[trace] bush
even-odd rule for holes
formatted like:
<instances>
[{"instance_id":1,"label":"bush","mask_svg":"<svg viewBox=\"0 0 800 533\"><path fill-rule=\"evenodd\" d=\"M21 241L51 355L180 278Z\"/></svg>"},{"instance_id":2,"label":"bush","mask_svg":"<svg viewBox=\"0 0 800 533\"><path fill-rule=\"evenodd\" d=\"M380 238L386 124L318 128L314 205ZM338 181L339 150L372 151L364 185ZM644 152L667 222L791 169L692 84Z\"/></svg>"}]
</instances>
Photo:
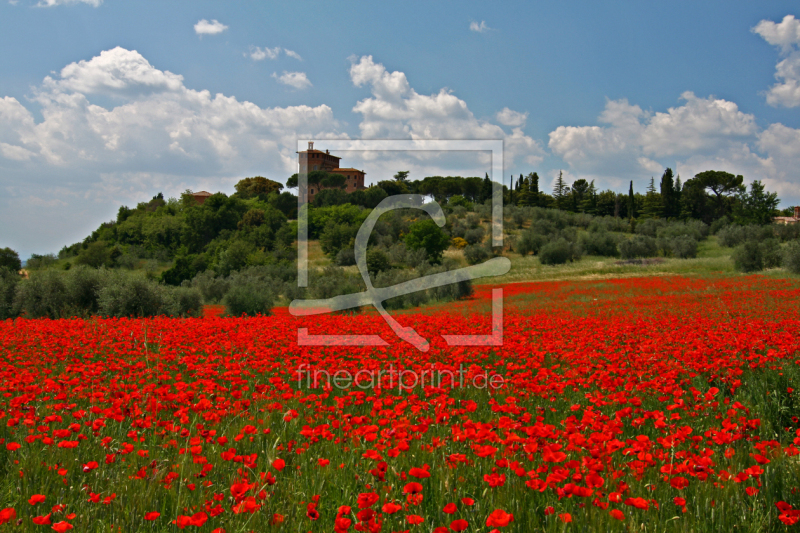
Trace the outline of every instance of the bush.
<instances>
[{"instance_id":1,"label":"bush","mask_svg":"<svg viewBox=\"0 0 800 533\"><path fill-rule=\"evenodd\" d=\"M189 287L178 287L167 291L168 298L166 300L166 314L173 316L198 316L202 314L203 298L199 290Z\"/></svg>"},{"instance_id":2,"label":"bush","mask_svg":"<svg viewBox=\"0 0 800 533\"><path fill-rule=\"evenodd\" d=\"M516 251L524 256L530 254L538 254L542 246L544 246L547 242L547 237L539 233L532 231L527 231L520 236L515 245Z\"/></svg>"},{"instance_id":3,"label":"bush","mask_svg":"<svg viewBox=\"0 0 800 533\"><path fill-rule=\"evenodd\" d=\"M543 246L539 252L538 256L541 263L545 265L550 265L563 264L569 261L573 261L580 258L581 254L579 246L577 244L569 242L563 238L560 238Z\"/></svg>"},{"instance_id":4,"label":"bush","mask_svg":"<svg viewBox=\"0 0 800 533\"><path fill-rule=\"evenodd\" d=\"M657 255L657 249L656 240L650 236L642 235L636 235L633 237L622 241L619 245L620 253L623 259L627 259L653 257Z\"/></svg>"},{"instance_id":5,"label":"bush","mask_svg":"<svg viewBox=\"0 0 800 533\"><path fill-rule=\"evenodd\" d=\"M264 283L258 283L254 280L233 284L223 299L227 314L234 316L240 316L244 315L255 316L259 314L264 315L269 315L274 302L275 296L268 284Z\"/></svg>"},{"instance_id":6,"label":"bush","mask_svg":"<svg viewBox=\"0 0 800 533\"><path fill-rule=\"evenodd\" d=\"M20 278L16 270L13 271L4 267L0 267L0 320L4 320L16 316L13 305L16 288Z\"/></svg>"},{"instance_id":7,"label":"bush","mask_svg":"<svg viewBox=\"0 0 800 533\"><path fill-rule=\"evenodd\" d=\"M759 244L764 264L764 268L772 268L781 267L783 256L780 245L779 240L775 238L771 238L760 241Z\"/></svg>"},{"instance_id":8,"label":"bush","mask_svg":"<svg viewBox=\"0 0 800 533\"><path fill-rule=\"evenodd\" d=\"M95 315L99 310L98 294L108 273L83 265L79 265L74 268L64 275L70 302L77 312L79 310L84 314Z\"/></svg>"},{"instance_id":9,"label":"bush","mask_svg":"<svg viewBox=\"0 0 800 533\"><path fill-rule=\"evenodd\" d=\"M472 229L467 230L464 235L464 239L467 243L472 245L481 243L483 241L485 234L485 230L480 226Z\"/></svg>"},{"instance_id":10,"label":"bush","mask_svg":"<svg viewBox=\"0 0 800 533\"><path fill-rule=\"evenodd\" d=\"M800 241L795 240L795 241L790 242L784 253L783 262L785 268L795 274L800 274Z\"/></svg>"},{"instance_id":11,"label":"bush","mask_svg":"<svg viewBox=\"0 0 800 533\"><path fill-rule=\"evenodd\" d=\"M595 231L581 237L581 242L582 248L586 254L607 257L615 257L619 255L617 239L613 234L605 231Z\"/></svg>"},{"instance_id":12,"label":"bush","mask_svg":"<svg viewBox=\"0 0 800 533\"><path fill-rule=\"evenodd\" d=\"M464 254L465 258L470 265L474 265L485 261L492 255L486 247L480 244L473 244L464 248Z\"/></svg>"},{"instance_id":13,"label":"bush","mask_svg":"<svg viewBox=\"0 0 800 533\"><path fill-rule=\"evenodd\" d=\"M728 225L718 230L716 234L719 245L726 247L735 247L745 241L745 232L744 227L736 225Z\"/></svg>"},{"instance_id":14,"label":"bush","mask_svg":"<svg viewBox=\"0 0 800 533\"><path fill-rule=\"evenodd\" d=\"M67 317L70 298L62 273L54 270L43 270L45 271L31 273L30 279L21 281L17 287L14 303L15 312L24 313L29 318L39 318L43 317L56 318Z\"/></svg>"},{"instance_id":15,"label":"bush","mask_svg":"<svg viewBox=\"0 0 800 533\"><path fill-rule=\"evenodd\" d=\"M370 273L378 273L389 269L391 267L389 258L384 252L378 249L369 249L366 254L367 271Z\"/></svg>"},{"instance_id":16,"label":"bush","mask_svg":"<svg viewBox=\"0 0 800 533\"><path fill-rule=\"evenodd\" d=\"M735 248L732 257L736 270L743 272L753 272L763 270L764 266L764 262L761 248L756 241L747 241Z\"/></svg>"},{"instance_id":17,"label":"bush","mask_svg":"<svg viewBox=\"0 0 800 533\"><path fill-rule=\"evenodd\" d=\"M102 286L99 291L98 298L99 311L101 315L117 317L132 316L136 317L153 316L166 313L165 298L166 289L153 281L136 275L127 275L117 272L107 272Z\"/></svg>"},{"instance_id":18,"label":"bush","mask_svg":"<svg viewBox=\"0 0 800 533\"><path fill-rule=\"evenodd\" d=\"M339 251L347 247L352 248L354 239L359 227L340 224L330 221L326 226L320 237L320 245L324 253L331 257L336 257Z\"/></svg>"},{"instance_id":19,"label":"bush","mask_svg":"<svg viewBox=\"0 0 800 533\"><path fill-rule=\"evenodd\" d=\"M439 264L441 261L443 252L450 246L450 239L448 235L440 229L436 223L431 219L425 219L413 223L410 227L408 233L405 238L406 247L411 250L424 249L430 262Z\"/></svg>"},{"instance_id":20,"label":"bush","mask_svg":"<svg viewBox=\"0 0 800 533\"><path fill-rule=\"evenodd\" d=\"M687 235L682 235L669 240L669 246L672 253L675 257L682 258L693 258L697 256L698 243L695 239Z\"/></svg>"},{"instance_id":21,"label":"bush","mask_svg":"<svg viewBox=\"0 0 800 533\"><path fill-rule=\"evenodd\" d=\"M191 282L191 286L199 290L205 302L210 303L216 303L222 300L230 287L230 283L225 277L217 277L213 270L207 270L196 275Z\"/></svg>"},{"instance_id":22,"label":"bush","mask_svg":"<svg viewBox=\"0 0 800 533\"><path fill-rule=\"evenodd\" d=\"M338 251L336 256L335 261L338 266L351 266L356 264L356 261L354 249L350 248L344 248Z\"/></svg>"},{"instance_id":23,"label":"bush","mask_svg":"<svg viewBox=\"0 0 800 533\"><path fill-rule=\"evenodd\" d=\"M645 220L637 224L635 228L635 234L645 235L651 237L656 237L659 229L664 227L666 224L663 219L645 219Z\"/></svg>"},{"instance_id":24,"label":"bush","mask_svg":"<svg viewBox=\"0 0 800 533\"><path fill-rule=\"evenodd\" d=\"M5 268L14 272L18 271L22 268L20 259L17 252L9 248L0 248L0 268Z\"/></svg>"}]
</instances>

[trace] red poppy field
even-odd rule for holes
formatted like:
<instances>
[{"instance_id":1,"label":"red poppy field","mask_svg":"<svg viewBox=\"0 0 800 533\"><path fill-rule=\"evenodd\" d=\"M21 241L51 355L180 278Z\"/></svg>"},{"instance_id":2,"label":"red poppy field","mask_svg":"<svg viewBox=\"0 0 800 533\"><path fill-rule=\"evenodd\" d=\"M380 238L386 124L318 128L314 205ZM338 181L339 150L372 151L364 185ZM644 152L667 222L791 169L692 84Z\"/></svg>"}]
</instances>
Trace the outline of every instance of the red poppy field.
<instances>
[{"instance_id":1,"label":"red poppy field","mask_svg":"<svg viewBox=\"0 0 800 533\"><path fill-rule=\"evenodd\" d=\"M432 343L423 353L397 338L375 313L294 318L281 309L271 317L174 319L19 320L0 322L0 531L225 531L516 532L539 531L784 531L800 520L800 282L752 276L709 278L669 277L506 285L503 347L447 347L440 334L488 333L491 325L489 289L478 291L473 301L396 316ZM390 347L297 347L298 326L317 334L381 334ZM336 376L355 376L355 382L342 387Z\"/></svg>"}]
</instances>

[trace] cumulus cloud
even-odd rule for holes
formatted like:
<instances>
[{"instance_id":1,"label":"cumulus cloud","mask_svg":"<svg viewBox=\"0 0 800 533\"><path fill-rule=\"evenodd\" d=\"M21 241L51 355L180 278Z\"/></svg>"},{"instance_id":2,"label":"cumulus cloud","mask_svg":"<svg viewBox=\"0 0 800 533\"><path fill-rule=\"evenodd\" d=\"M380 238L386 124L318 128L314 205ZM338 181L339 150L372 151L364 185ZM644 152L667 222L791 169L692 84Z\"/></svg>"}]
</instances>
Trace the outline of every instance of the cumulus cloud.
<instances>
[{"instance_id":1,"label":"cumulus cloud","mask_svg":"<svg viewBox=\"0 0 800 533\"><path fill-rule=\"evenodd\" d=\"M499 123L505 125L505 126L520 127L524 126L528 117L528 112L522 113L506 108L497 113L496 118Z\"/></svg>"},{"instance_id":2,"label":"cumulus cloud","mask_svg":"<svg viewBox=\"0 0 800 533\"><path fill-rule=\"evenodd\" d=\"M477 119L469 109L466 103L444 88L434 95L420 95L410 85L404 73L398 71L390 72L381 64L375 62L371 55L358 58L352 57L350 71L351 81L356 87L369 86L373 95L358 102L352 111L363 115L359 127L364 138L407 139L506 139L505 152L506 164L510 166L516 158L524 157L527 162L534 163L542 160L544 151L536 141L524 134L520 128L515 128L510 135L497 124Z\"/></svg>"},{"instance_id":3,"label":"cumulus cloud","mask_svg":"<svg viewBox=\"0 0 800 533\"><path fill-rule=\"evenodd\" d=\"M277 79L281 83L299 90L305 89L312 86L312 85L307 76L304 72L290 72L285 71L280 75L273 73L272 77Z\"/></svg>"},{"instance_id":4,"label":"cumulus cloud","mask_svg":"<svg viewBox=\"0 0 800 533\"><path fill-rule=\"evenodd\" d=\"M682 95L685 104L660 112L645 111L625 100L608 101L595 126L561 126L549 134L549 149L567 163L574 176L598 180L606 186L618 186L629 179L640 181L661 173L666 166L672 166L685 180L704 170L715 169L744 175L747 180L761 179L785 201L797 201L800 197L795 169L800 165L800 131L775 123L763 131L757 126L754 116L740 111L735 103L714 97L700 98L689 91Z\"/></svg>"},{"instance_id":5,"label":"cumulus cloud","mask_svg":"<svg viewBox=\"0 0 800 533\"><path fill-rule=\"evenodd\" d=\"M480 33L484 33L489 30L491 29L486 25L485 21L481 21L480 24L474 21L470 23L469 29L474 32Z\"/></svg>"},{"instance_id":6,"label":"cumulus cloud","mask_svg":"<svg viewBox=\"0 0 800 533\"><path fill-rule=\"evenodd\" d=\"M233 97L185 87L181 76L156 68L136 51L114 48L88 60L71 63L32 90L42 118L38 119L14 97L0 97L0 227L4 227L3 238L23 251L51 251L81 238L114 213L120 204L140 201L158 192L174 196L186 189L230 190L237 180L248 175L264 175L280 181L296 172L296 138L345 138L329 106L262 107ZM31 210L25 206L52 205L53 210Z\"/></svg>"},{"instance_id":7,"label":"cumulus cloud","mask_svg":"<svg viewBox=\"0 0 800 533\"><path fill-rule=\"evenodd\" d=\"M770 44L779 47L781 54L784 58L776 65L775 79L779 81L766 92L767 103L773 106L795 107L800 106L800 21L791 15L786 15L779 24L765 19L761 21L751 30L766 40Z\"/></svg>"},{"instance_id":8,"label":"cumulus cloud","mask_svg":"<svg viewBox=\"0 0 800 533\"><path fill-rule=\"evenodd\" d=\"M223 32L229 28L225 25L214 19L210 22L206 19L202 19L195 24L194 27L195 32L199 35L215 35Z\"/></svg>"}]
</instances>

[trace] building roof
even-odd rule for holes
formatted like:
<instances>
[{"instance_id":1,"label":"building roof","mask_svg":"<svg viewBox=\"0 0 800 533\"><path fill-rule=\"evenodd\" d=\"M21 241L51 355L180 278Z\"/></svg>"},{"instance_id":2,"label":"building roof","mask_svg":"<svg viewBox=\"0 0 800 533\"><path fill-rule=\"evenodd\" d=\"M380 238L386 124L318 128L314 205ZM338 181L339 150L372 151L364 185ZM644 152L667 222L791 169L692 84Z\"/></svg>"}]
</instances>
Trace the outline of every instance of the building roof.
<instances>
[{"instance_id":1,"label":"building roof","mask_svg":"<svg viewBox=\"0 0 800 533\"><path fill-rule=\"evenodd\" d=\"M192 196L210 196L213 194L206 191L202 191L198 192L192 193Z\"/></svg>"},{"instance_id":2,"label":"building roof","mask_svg":"<svg viewBox=\"0 0 800 533\"><path fill-rule=\"evenodd\" d=\"M794 217L792 216L788 217L784 216L780 216L778 217L774 217L774 219L772 220L779 221L790 221L795 222L800 221L800 218Z\"/></svg>"},{"instance_id":3,"label":"building roof","mask_svg":"<svg viewBox=\"0 0 800 533\"><path fill-rule=\"evenodd\" d=\"M319 150L313 149L311 150L307 150L295 153L319 153L327 155L333 158L339 159L343 159L342 158L329 153L330 152L326 152Z\"/></svg>"},{"instance_id":4,"label":"building roof","mask_svg":"<svg viewBox=\"0 0 800 533\"><path fill-rule=\"evenodd\" d=\"M352 168L335 168L331 170L331 172L342 171L354 171L364 173L363 171L358 169Z\"/></svg>"}]
</instances>

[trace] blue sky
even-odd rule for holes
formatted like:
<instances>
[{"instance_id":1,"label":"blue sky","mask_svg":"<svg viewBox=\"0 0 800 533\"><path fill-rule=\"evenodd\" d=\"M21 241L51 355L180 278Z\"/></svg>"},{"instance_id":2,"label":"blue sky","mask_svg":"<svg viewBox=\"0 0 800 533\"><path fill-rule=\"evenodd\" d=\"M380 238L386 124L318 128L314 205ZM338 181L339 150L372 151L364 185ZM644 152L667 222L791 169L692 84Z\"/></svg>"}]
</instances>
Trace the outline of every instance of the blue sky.
<instances>
[{"instance_id":1,"label":"blue sky","mask_svg":"<svg viewBox=\"0 0 800 533\"><path fill-rule=\"evenodd\" d=\"M629 179L639 191L668 165L687 178L711 168L745 174L746 180L761 179L781 196L784 207L800 201L800 20L796 2L505 2L383 2L119 2L114 0L1 2L0 15L0 246L11 246L23 254L53 252L84 237L102 221L113 219L119 206L146 200L159 191L175 196L187 188L231 192L238 178L258 174L282 181L292 173L296 138L503 138L506 142L506 175L536 171L549 181L562 169L569 179L594 179L599 187L626 190ZM367 169L369 180L382 179L405 167L417 178L450 169L401 158L370 163L355 156L342 162ZM462 173L479 172L480 166L465 166Z\"/></svg>"}]
</instances>

